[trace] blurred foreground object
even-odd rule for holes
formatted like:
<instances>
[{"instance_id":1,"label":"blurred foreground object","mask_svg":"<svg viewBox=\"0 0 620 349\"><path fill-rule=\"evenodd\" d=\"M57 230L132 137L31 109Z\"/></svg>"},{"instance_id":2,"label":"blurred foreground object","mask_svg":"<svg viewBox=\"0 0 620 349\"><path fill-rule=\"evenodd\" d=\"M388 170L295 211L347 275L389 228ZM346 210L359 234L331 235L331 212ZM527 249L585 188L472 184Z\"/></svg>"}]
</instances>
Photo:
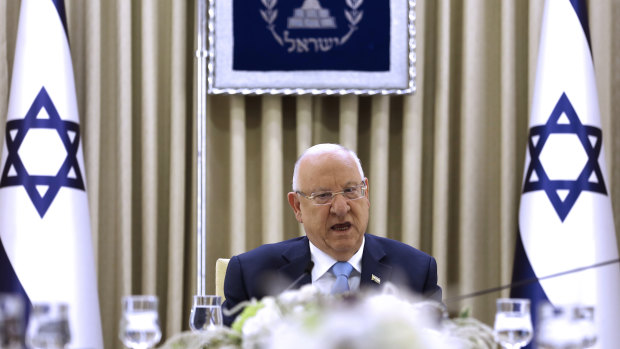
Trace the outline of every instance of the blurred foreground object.
<instances>
[{"instance_id":1,"label":"blurred foreground object","mask_svg":"<svg viewBox=\"0 0 620 349\"><path fill-rule=\"evenodd\" d=\"M270 349L289 348L304 349L317 348L334 349L343 347L360 349L389 348L495 348L492 329L474 318L449 319L443 304L428 300L422 300L407 293L403 293L392 285L386 285L382 292L354 293L339 295L322 294L315 286L308 284L297 290L286 291L275 297L268 296L259 301L253 300L240 305L244 308L231 329L226 327L201 333L182 333L169 339L161 349L208 349L259 348Z\"/></svg>"}]
</instances>

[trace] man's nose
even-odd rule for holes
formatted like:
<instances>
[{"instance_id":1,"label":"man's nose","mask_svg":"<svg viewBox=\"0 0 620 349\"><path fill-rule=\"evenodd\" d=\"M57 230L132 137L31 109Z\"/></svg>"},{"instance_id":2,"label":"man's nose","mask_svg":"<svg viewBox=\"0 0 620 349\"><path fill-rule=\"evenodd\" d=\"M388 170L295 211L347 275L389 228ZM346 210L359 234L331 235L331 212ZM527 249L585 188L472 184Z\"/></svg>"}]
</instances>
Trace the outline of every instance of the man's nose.
<instances>
[{"instance_id":1,"label":"man's nose","mask_svg":"<svg viewBox=\"0 0 620 349\"><path fill-rule=\"evenodd\" d=\"M348 213L350 209L349 202L343 195L339 194L337 196L336 194L332 200L330 212L338 216L343 216L347 214L345 213Z\"/></svg>"}]
</instances>

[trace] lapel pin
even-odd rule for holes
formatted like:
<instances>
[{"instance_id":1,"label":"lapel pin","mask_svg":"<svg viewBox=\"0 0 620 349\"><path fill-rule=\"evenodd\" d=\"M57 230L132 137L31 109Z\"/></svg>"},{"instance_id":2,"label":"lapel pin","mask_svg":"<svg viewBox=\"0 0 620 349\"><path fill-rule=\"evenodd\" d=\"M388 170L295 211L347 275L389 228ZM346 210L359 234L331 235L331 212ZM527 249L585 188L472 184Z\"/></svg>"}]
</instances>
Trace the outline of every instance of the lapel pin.
<instances>
[{"instance_id":1,"label":"lapel pin","mask_svg":"<svg viewBox=\"0 0 620 349\"><path fill-rule=\"evenodd\" d=\"M381 284L381 279L375 275L373 274L371 274L371 280L378 284Z\"/></svg>"}]
</instances>

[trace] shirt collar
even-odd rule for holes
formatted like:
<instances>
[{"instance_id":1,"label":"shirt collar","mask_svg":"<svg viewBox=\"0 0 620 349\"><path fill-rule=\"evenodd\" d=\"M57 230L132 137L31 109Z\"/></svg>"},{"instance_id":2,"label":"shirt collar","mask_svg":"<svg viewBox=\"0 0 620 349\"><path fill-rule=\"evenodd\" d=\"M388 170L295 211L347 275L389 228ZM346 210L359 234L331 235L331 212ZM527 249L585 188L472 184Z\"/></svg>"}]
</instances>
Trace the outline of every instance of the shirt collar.
<instances>
[{"instance_id":1,"label":"shirt collar","mask_svg":"<svg viewBox=\"0 0 620 349\"><path fill-rule=\"evenodd\" d=\"M326 273L337 261L314 245L310 240L309 245L311 254L311 258L314 264L312 271L312 283L318 279ZM354 269L357 273L361 274L361 261L365 244L365 235L359 250L347 261L352 265Z\"/></svg>"}]
</instances>

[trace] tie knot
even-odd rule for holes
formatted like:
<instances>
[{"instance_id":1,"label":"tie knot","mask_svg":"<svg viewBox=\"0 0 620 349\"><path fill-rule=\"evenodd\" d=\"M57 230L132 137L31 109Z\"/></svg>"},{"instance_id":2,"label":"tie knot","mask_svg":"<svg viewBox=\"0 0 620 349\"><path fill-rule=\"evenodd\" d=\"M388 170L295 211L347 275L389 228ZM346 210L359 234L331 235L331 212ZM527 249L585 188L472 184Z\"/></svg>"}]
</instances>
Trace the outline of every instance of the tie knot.
<instances>
[{"instance_id":1,"label":"tie knot","mask_svg":"<svg viewBox=\"0 0 620 349\"><path fill-rule=\"evenodd\" d=\"M347 262L336 262L332 267L332 272L336 277L341 276L345 276L347 279L352 271L353 267L353 266Z\"/></svg>"}]
</instances>

